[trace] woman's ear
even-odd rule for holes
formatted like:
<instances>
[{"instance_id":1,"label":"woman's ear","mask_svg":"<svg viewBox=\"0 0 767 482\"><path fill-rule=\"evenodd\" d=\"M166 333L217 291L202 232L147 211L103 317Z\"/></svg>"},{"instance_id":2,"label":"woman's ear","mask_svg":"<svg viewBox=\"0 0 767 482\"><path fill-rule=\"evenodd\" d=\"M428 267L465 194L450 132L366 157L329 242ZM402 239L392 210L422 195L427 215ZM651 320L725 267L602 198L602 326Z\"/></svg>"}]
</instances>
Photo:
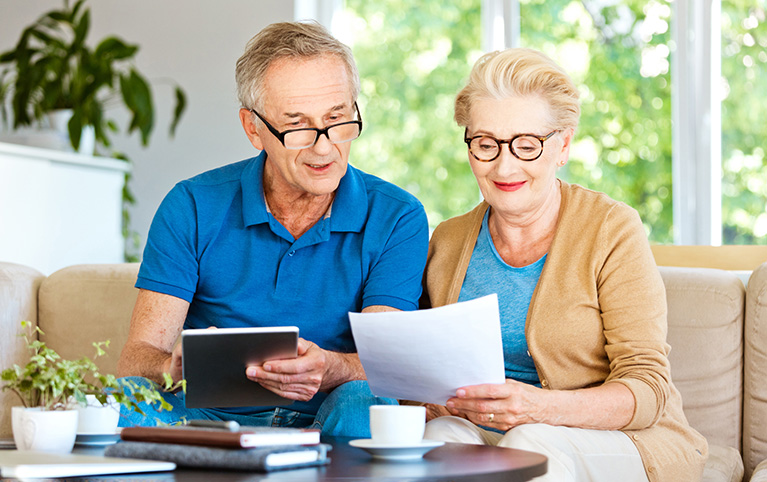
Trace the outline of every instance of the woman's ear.
<instances>
[{"instance_id":1,"label":"woman's ear","mask_svg":"<svg viewBox=\"0 0 767 482\"><path fill-rule=\"evenodd\" d=\"M240 120L244 130L252 145L259 150L263 150L263 143L257 130L256 124L254 120L254 114L248 109L242 107L239 111Z\"/></svg>"},{"instance_id":2,"label":"woman's ear","mask_svg":"<svg viewBox=\"0 0 767 482\"><path fill-rule=\"evenodd\" d=\"M562 133L562 141L563 139L562 147L558 154L557 165L561 167L565 165L568 161L569 157L569 151L574 133L574 129L570 128L566 128Z\"/></svg>"}]
</instances>

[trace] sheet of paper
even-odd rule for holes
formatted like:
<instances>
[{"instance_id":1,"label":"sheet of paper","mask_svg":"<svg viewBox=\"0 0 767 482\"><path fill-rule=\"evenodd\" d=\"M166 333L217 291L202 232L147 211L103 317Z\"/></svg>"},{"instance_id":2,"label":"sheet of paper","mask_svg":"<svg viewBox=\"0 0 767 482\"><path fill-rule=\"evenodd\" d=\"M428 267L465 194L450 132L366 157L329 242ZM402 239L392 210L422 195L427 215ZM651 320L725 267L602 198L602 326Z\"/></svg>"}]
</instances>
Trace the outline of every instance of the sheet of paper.
<instances>
[{"instance_id":1,"label":"sheet of paper","mask_svg":"<svg viewBox=\"0 0 767 482\"><path fill-rule=\"evenodd\" d=\"M371 391L378 396L440 404L444 405L460 387L488 383L505 383L505 373L497 295L493 294L481 298L432 309L406 312L360 313L349 313L352 331L360 359L365 370Z\"/></svg>"}]
</instances>

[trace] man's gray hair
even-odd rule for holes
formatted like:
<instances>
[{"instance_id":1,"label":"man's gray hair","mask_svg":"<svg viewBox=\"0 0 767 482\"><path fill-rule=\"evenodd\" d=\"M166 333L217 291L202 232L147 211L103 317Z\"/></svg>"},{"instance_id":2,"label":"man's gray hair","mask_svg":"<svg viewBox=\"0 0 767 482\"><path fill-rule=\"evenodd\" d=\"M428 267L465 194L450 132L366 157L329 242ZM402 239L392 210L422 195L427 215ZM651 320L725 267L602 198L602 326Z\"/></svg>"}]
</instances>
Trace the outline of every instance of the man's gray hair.
<instances>
[{"instance_id":1,"label":"man's gray hair","mask_svg":"<svg viewBox=\"0 0 767 482\"><path fill-rule=\"evenodd\" d=\"M348 71L351 84L352 102L356 101L360 88L358 71L350 48L336 39L321 25L315 21L305 22L284 22L271 24L263 29L247 43L244 54L238 59L236 66L236 80L238 97L242 107L263 112L264 100L264 81L267 70L273 61L286 58L310 58L329 55L338 57L343 61Z\"/></svg>"}]
</instances>

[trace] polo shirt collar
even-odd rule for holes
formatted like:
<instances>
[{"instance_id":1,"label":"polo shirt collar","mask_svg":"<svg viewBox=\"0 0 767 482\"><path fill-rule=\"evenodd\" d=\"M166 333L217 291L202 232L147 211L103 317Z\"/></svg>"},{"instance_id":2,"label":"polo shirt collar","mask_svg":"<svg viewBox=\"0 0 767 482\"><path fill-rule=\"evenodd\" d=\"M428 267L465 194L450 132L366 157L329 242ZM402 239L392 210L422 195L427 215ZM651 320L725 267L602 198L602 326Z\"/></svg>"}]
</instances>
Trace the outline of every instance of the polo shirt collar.
<instances>
[{"instance_id":1,"label":"polo shirt collar","mask_svg":"<svg viewBox=\"0 0 767 482\"><path fill-rule=\"evenodd\" d=\"M364 180L359 170L348 164L347 171L340 181L331 209L330 224L331 231L361 232L367 217L368 201ZM269 216L263 190L263 173L266 154L263 150L259 155L251 160L242 172L241 182L243 205L243 222L247 226L269 222Z\"/></svg>"},{"instance_id":2,"label":"polo shirt collar","mask_svg":"<svg viewBox=\"0 0 767 482\"><path fill-rule=\"evenodd\" d=\"M347 171L341 180L337 189L336 195L332 205L332 214L330 218L331 226L331 231L361 232L364 226L368 211L368 200L365 183L360 171L348 164Z\"/></svg>"},{"instance_id":3,"label":"polo shirt collar","mask_svg":"<svg viewBox=\"0 0 767 482\"><path fill-rule=\"evenodd\" d=\"M264 150L256 157L251 159L243 171L241 177L242 200L243 204L242 210L243 214L243 219L245 226L249 226L269 222L269 216L267 210L263 189L263 177L264 163L267 155Z\"/></svg>"}]
</instances>

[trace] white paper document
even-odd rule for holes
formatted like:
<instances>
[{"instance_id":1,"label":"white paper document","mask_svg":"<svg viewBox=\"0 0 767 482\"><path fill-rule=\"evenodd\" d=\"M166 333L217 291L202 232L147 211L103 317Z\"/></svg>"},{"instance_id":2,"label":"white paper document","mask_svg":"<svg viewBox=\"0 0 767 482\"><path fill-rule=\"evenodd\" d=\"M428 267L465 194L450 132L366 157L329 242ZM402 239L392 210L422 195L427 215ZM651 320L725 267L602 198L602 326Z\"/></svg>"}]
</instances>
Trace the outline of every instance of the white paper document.
<instances>
[{"instance_id":1,"label":"white paper document","mask_svg":"<svg viewBox=\"0 0 767 482\"><path fill-rule=\"evenodd\" d=\"M371 391L377 396L418 401L443 405L460 387L488 383L501 384L506 382L497 295L493 294L482 298L431 309L407 312L349 313L352 331L360 359L365 370Z\"/></svg>"}]
</instances>

